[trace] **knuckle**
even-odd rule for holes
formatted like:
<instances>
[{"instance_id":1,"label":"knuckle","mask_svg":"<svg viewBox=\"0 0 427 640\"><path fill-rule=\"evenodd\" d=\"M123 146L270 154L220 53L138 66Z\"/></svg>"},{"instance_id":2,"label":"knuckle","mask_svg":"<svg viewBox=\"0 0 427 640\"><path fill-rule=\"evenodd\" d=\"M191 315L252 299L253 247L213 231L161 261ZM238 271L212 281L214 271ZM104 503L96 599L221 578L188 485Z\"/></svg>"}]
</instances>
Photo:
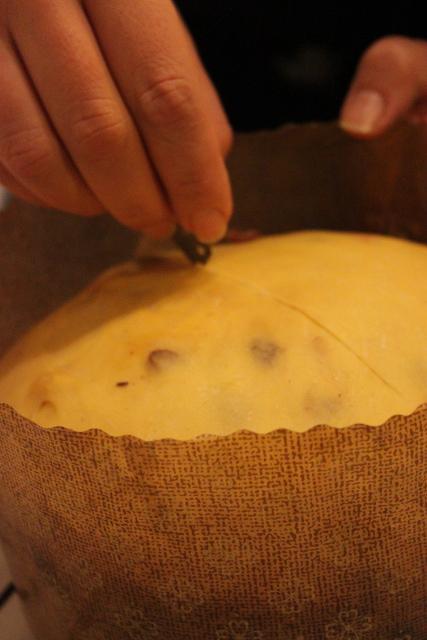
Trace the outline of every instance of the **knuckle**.
<instances>
[{"instance_id":1,"label":"knuckle","mask_svg":"<svg viewBox=\"0 0 427 640\"><path fill-rule=\"evenodd\" d=\"M172 77L159 80L143 90L137 97L137 101L143 117L147 121L151 124L157 126L176 126L182 124L188 125L197 120L198 111L195 96L191 83L180 77Z\"/></svg>"},{"instance_id":2,"label":"knuckle","mask_svg":"<svg viewBox=\"0 0 427 640\"><path fill-rule=\"evenodd\" d=\"M110 153L123 145L128 137L128 125L110 102L96 100L92 100L79 105L78 115L72 118L69 131L74 143L78 145L80 151L86 152L92 155L105 155Z\"/></svg>"},{"instance_id":3,"label":"knuckle","mask_svg":"<svg viewBox=\"0 0 427 640\"><path fill-rule=\"evenodd\" d=\"M26 179L33 179L45 173L51 167L52 159L52 150L46 137L40 129L36 128L10 132L0 140L0 151L3 162L8 169L13 175Z\"/></svg>"}]
</instances>

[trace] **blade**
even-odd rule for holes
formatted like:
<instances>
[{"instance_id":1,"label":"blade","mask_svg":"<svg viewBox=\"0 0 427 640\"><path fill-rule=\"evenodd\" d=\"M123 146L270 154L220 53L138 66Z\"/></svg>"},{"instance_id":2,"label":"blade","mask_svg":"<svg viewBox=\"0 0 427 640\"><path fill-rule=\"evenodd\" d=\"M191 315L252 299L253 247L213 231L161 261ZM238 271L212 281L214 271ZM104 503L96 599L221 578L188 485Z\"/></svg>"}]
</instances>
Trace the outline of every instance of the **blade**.
<instances>
[{"instance_id":1,"label":"blade","mask_svg":"<svg viewBox=\"0 0 427 640\"><path fill-rule=\"evenodd\" d=\"M232 223L239 228L259 228L265 233L308 228L318 228L368 230L427 240L427 126L403 124L377 139L371 141L357 140L340 130L335 123L288 125L277 130L236 135L235 145L228 161L235 197L235 215Z\"/></svg>"}]
</instances>

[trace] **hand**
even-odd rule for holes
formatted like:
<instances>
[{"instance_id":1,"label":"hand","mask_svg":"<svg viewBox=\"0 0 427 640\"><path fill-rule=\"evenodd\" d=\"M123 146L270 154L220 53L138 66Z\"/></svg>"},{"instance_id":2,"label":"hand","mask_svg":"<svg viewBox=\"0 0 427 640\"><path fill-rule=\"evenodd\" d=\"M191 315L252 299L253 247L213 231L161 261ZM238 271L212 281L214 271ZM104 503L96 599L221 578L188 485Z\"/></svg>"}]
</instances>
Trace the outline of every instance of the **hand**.
<instances>
[{"instance_id":1,"label":"hand","mask_svg":"<svg viewBox=\"0 0 427 640\"><path fill-rule=\"evenodd\" d=\"M427 123L427 42L418 40L395 36L390 36L377 41L365 52L360 62L354 79L341 111L340 120L341 127L350 133L360 137L373 137L380 134L389 128L398 120L405 117L413 121Z\"/></svg>"},{"instance_id":2,"label":"hand","mask_svg":"<svg viewBox=\"0 0 427 640\"><path fill-rule=\"evenodd\" d=\"M224 234L231 211L231 194L224 159L231 142L230 129L216 93L202 66L190 37L171 0L0 0L0 181L13 192L27 200L83 215L108 211L124 224L154 237L168 236L177 222L206 242L217 240Z\"/></svg>"}]
</instances>

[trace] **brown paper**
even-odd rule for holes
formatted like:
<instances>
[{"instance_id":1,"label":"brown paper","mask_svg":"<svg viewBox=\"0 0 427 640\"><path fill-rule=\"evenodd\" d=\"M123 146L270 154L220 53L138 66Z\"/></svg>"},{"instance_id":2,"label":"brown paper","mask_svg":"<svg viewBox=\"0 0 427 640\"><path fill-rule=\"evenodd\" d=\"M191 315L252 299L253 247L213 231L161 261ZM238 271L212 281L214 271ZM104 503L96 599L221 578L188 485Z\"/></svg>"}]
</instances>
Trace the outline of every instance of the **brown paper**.
<instances>
[{"instance_id":1,"label":"brown paper","mask_svg":"<svg viewBox=\"0 0 427 640\"><path fill-rule=\"evenodd\" d=\"M45 430L17 415L11 407L0 405L0 534L26 611L37 640L427 640L427 597L426 472L427 404L406 417L394 417L380 427L357 425L339 430L319 425L304 434L281 430L265 435L241 432L225 437L205 437L186 442L167 441L145 442L134 437L112 437L97 428L80 434L62 427ZM57 305L108 264L123 258L133 245L133 238L106 220L83 221L50 212L35 212L17 203L0 220L0 243L9 253L0 252L1 292L4 303L0 331L4 347L32 322ZM301 219L311 204L302 191L293 194L296 216L277 217L275 230L308 225L385 230L427 238L427 219L418 214L418 193L411 181L401 219L393 213L402 196L388 185L388 206L379 207L383 187L374 190L365 166L394 178L395 189L403 175L395 167L404 164L412 131L392 133L384 145L393 145L392 170L372 144L348 154L354 173L338 172L331 192L325 186L329 176L311 173L313 192L324 193L317 220ZM266 198L264 176L257 196L251 172L263 158L248 147L236 168L236 155L231 161L241 225L253 226L252 202ZM270 177L277 181L261 211L280 211L280 153L271 154ZM336 207L351 184L359 199L340 216ZM319 146L316 152L335 163L337 151ZM367 207L368 186L376 196ZM273 221L267 214L264 222L267 230ZM420 178L420 167L410 175ZM267 147L278 140L268 137Z\"/></svg>"}]
</instances>

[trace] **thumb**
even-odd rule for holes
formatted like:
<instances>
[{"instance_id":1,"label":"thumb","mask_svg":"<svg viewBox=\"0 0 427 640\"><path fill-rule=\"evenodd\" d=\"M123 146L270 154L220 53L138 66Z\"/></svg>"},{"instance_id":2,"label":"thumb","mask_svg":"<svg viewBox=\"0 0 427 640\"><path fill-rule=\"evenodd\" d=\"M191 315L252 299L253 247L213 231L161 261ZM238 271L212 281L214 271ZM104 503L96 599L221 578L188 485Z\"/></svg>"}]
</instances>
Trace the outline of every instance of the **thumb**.
<instances>
[{"instance_id":1,"label":"thumb","mask_svg":"<svg viewBox=\"0 0 427 640\"><path fill-rule=\"evenodd\" d=\"M425 104L427 97L427 42L396 36L390 36L375 42L363 55L351 86L343 105L340 116L340 126L351 134L361 137L373 137L383 132L404 116L409 116L412 111L416 111L418 105Z\"/></svg>"}]
</instances>

